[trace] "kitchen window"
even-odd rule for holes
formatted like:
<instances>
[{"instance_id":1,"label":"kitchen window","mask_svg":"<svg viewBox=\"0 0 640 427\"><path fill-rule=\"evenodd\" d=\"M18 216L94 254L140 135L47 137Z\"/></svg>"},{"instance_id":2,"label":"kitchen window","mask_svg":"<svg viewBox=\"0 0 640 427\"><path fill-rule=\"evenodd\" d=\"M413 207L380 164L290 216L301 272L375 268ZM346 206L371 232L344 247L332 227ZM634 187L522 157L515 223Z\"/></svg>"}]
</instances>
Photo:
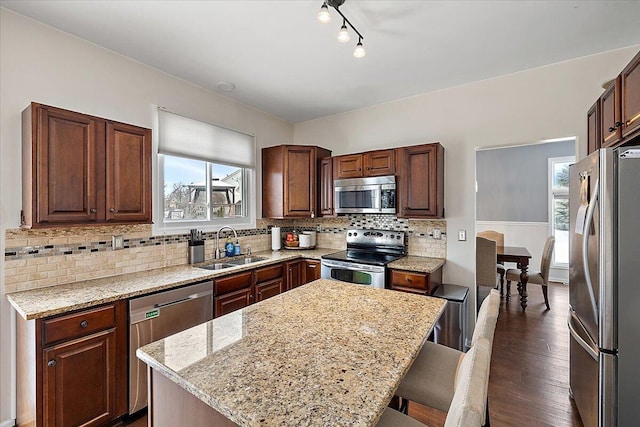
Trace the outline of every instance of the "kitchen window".
<instances>
[{"instance_id":1,"label":"kitchen window","mask_svg":"<svg viewBox=\"0 0 640 427\"><path fill-rule=\"evenodd\" d=\"M551 265L555 268L568 268L569 256L569 166L575 162L575 156L549 158L548 162L549 166L549 209L551 234L555 236L555 246Z\"/></svg>"},{"instance_id":2,"label":"kitchen window","mask_svg":"<svg viewBox=\"0 0 640 427\"><path fill-rule=\"evenodd\" d=\"M224 225L251 227L255 225L255 145L253 136L234 131L167 112L159 109L158 116L158 155L159 189L155 212L156 223L163 229L169 229L173 232L181 232L195 227L210 232Z\"/></svg>"}]
</instances>

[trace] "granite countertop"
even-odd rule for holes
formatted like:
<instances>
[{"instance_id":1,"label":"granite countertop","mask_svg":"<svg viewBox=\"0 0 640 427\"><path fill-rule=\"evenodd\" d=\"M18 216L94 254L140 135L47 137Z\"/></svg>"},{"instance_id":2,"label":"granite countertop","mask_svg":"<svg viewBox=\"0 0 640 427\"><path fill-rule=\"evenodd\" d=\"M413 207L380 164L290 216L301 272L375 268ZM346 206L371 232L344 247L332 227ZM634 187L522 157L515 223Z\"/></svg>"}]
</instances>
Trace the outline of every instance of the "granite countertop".
<instances>
[{"instance_id":1,"label":"granite countertop","mask_svg":"<svg viewBox=\"0 0 640 427\"><path fill-rule=\"evenodd\" d=\"M314 249L312 250L284 250L276 252L268 251L253 253L254 256L266 257L266 260L219 270L210 270L202 269L192 265L185 265L163 268L66 284L7 294L7 299L21 316L26 320L41 318L98 305L122 299L130 298L179 286L252 269L279 262L300 258L320 259L321 255L336 252L336 249ZM225 258L218 260L210 260L199 265L210 264L214 262L224 262Z\"/></svg>"},{"instance_id":2,"label":"granite countertop","mask_svg":"<svg viewBox=\"0 0 640 427\"><path fill-rule=\"evenodd\" d=\"M415 256L406 256L390 263L388 266L389 268L410 271L427 273L431 273L442 267L446 260L442 258L435 258Z\"/></svg>"},{"instance_id":3,"label":"granite countertop","mask_svg":"<svg viewBox=\"0 0 640 427\"><path fill-rule=\"evenodd\" d=\"M374 426L433 328L445 305L446 300L321 279L137 349L137 356L153 368L208 405L241 426L324 426L331 425Z\"/></svg>"}]
</instances>

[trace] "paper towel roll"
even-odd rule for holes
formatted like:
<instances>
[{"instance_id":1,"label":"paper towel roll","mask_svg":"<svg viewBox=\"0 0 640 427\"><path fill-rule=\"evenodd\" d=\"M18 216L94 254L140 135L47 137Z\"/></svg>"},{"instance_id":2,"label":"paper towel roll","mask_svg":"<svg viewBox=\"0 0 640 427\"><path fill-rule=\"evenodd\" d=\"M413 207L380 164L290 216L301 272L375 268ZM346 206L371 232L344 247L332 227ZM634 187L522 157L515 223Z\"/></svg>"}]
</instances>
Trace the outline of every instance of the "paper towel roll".
<instances>
[{"instance_id":1,"label":"paper towel roll","mask_svg":"<svg viewBox=\"0 0 640 427\"><path fill-rule=\"evenodd\" d=\"M273 227L271 228L272 240L272 249L273 251L277 251L281 249L281 231L280 227Z\"/></svg>"}]
</instances>

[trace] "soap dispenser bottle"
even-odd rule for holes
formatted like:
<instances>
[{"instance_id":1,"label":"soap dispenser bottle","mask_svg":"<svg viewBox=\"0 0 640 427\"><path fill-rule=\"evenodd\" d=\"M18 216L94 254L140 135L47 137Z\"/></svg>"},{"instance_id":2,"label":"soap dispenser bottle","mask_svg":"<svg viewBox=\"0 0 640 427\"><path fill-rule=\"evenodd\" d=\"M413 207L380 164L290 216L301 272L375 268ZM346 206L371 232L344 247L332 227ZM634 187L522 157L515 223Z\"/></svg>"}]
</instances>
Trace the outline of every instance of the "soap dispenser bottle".
<instances>
[{"instance_id":1,"label":"soap dispenser bottle","mask_svg":"<svg viewBox=\"0 0 640 427\"><path fill-rule=\"evenodd\" d=\"M225 245L225 255L228 257L232 257L234 254L234 245L232 240L231 237L229 237Z\"/></svg>"}]
</instances>

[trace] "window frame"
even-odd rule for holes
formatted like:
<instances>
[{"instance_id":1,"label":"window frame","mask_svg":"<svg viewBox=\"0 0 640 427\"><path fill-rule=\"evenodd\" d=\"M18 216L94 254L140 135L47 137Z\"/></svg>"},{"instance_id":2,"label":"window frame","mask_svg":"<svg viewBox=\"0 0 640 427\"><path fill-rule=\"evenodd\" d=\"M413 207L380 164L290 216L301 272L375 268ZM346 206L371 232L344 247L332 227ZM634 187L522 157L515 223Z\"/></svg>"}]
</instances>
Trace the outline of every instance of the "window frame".
<instances>
[{"instance_id":1,"label":"window frame","mask_svg":"<svg viewBox=\"0 0 640 427\"><path fill-rule=\"evenodd\" d=\"M157 184L154 191L154 195L155 201L153 211L154 222L153 226L154 230L154 235L165 234L181 234L188 233L190 229L196 228L201 231L210 232L216 231L223 226L229 226L238 229L247 229L256 227L256 211L257 207L256 190L256 168L241 168L244 170L243 183L243 200L247 200L243 207L246 211L246 216L239 218L223 218L211 217L210 220L190 221L177 221L165 222L164 215L164 154L160 154L156 151L154 154L157 166ZM209 186L211 179L211 162L206 162L207 166L206 171L206 179ZM211 212L210 191L208 188L207 195L209 213Z\"/></svg>"},{"instance_id":2,"label":"window frame","mask_svg":"<svg viewBox=\"0 0 640 427\"><path fill-rule=\"evenodd\" d=\"M569 189L560 191L554 191L553 183L554 175L554 165L561 163L566 163L573 164L576 160L575 156L563 156L561 157L554 157L548 158L548 211L549 235L555 236L556 227L555 226L555 205L554 201L559 200L569 200ZM561 269L569 269L569 263L557 263L555 260L555 248L552 256L550 268ZM567 259L569 258L569 254L567 254Z\"/></svg>"}]
</instances>

